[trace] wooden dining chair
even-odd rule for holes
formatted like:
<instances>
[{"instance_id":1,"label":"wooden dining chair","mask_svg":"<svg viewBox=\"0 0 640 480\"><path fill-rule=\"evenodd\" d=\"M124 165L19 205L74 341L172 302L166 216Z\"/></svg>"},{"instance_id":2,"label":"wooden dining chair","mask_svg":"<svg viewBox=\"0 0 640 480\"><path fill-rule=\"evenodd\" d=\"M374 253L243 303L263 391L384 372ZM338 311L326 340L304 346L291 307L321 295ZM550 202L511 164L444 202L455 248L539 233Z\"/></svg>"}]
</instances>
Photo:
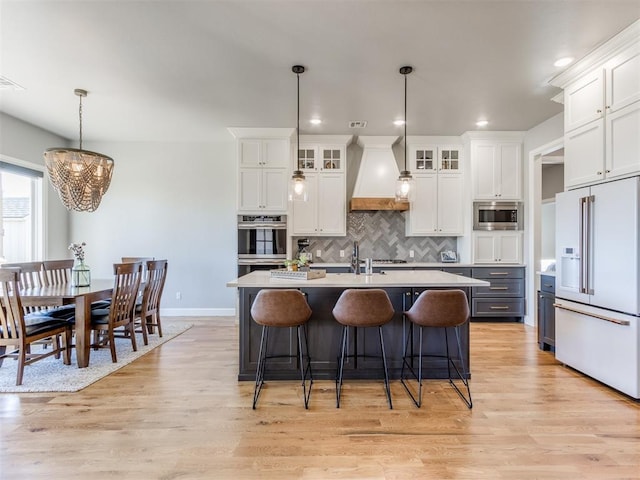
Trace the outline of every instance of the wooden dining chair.
<instances>
[{"instance_id":1,"label":"wooden dining chair","mask_svg":"<svg viewBox=\"0 0 640 480\"><path fill-rule=\"evenodd\" d=\"M154 327L158 329L159 337L162 337L162 331L160 315L160 304L166 278L168 265L167 260L152 260L146 262L147 275L145 281L143 293L142 303L136 306L135 314L136 322L140 322L140 330L143 336L144 344L148 345L148 334L154 334Z\"/></svg>"},{"instance_id":2,"label":"wooden dining chair","mask_svg":"<svg viewBox=\"0 0 640 480\"><path fill-rule=\"evenodd\" d=\"M113 363L117 362L117 358L114 338L129 338L132 344L133 351L137 351L134 324L134 308L140 285L142 273L142 262L114 264L114 285L111 303L108 308L92 309L91 318L91 328L94 332L94 340L91 347L97 348L109 346Z\"/></svg>"},{"instance_id":3,"label":"wooden dining chair","mask_svg":"<svg viewBox=\"0 0 640 480\"><path fill-rule=\"evenodd\" d=\"M43 262L43 280L45 285L60 285L70 283L71 279L71 271L74 263L74 259L64 259L62 260L51 260Z\"/></svg>"},{"instance_id":4,"label":"wooden dining chair","mask_svg":"<svg viewBox=\"0 0 640 480\"><path fill-rule=\"evenodd\" d=\"M38 261L39 262L30 262L8 263L0 265L3 268L15 268L19 269L19 277L18 284L20 289L25 289L38 288L44 286L43 267L43 263ZM36 306L25 306L24 311L25 315L35 312L37 312L48 309L52 306L48 305L38 305Z\"/></svg>"},{"instance_id":5,"label":"wooden dining chair","mask_svg":"<svg viewBox=\"0 0 640 480\"><path fill-rule=\"evenodd\" d=\"M70 365L71 337L71 325L64 320L52 318L46 315L35 316L25 319L24 311L20 295L20 269L3 267L0 271L0 287L1 291L0 316L0 367L5 357L17 358L18 362L16 385L21 385L25 366L52 355L58 356L62 353L64 364ZM30 345L48 338L53 338L53 348L45 353L33 353ZM7 346L13 349L7 354ZM63 340L63 346L60 342L61 336Z\"/></svg>"}]
</instances>

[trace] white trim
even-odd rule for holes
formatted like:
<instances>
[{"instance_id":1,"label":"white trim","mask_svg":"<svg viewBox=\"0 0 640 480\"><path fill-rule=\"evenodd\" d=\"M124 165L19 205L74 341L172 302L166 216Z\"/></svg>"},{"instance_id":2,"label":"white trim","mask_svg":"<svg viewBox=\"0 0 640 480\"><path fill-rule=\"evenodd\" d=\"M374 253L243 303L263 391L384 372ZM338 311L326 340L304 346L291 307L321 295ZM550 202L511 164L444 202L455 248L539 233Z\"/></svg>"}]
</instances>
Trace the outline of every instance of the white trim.
<instances>
[{"instance_id":1,"label":"white trim","mask_svg":"<svg viewBox=\"0 0 640 480\"><path fill-rule=\"evenodd\" d=\"M22 167L41 172L46 173L46 169L44 165L40 165L35 163L29 162L22 160L0 153L0 160Z\"/></svg>"},{"instance_id":2,"label":"white trim","mask_svg":"<svg viewBox=\"0 0 640 480\"><path fill-rule=\"evenodd\" d=\"M601 44L568 68L551 79L548 83L553 86L563 88L567 85L596 67L604 63L632 44L640 39L640 19L636 21L610 39Z\"/></svg>"},{"instance_id":3,"label":"white trim","mask_svg":"<svg viewBox=\"0 0 640 480\"><path fill-rule=\"evenodd\" d=\"M353 139L353 135L312 135L306 134L304 135L300 135L300 143L316 144L317 143L325 145L332 144L338 144L347 146L351 143Z\"/></svg>"},{"instance_id":4,"label":"white trim","mask_svg":"<svg viewBox=\"0 0 640 480\"><path fill-rule=\"evenodd\" d=\"M295 128L252 128L228 127L227 129L232 136L236 139L247 138L291 138L295 131Z\"/></svg>"},{"instance_id":5,"label":"white trim","mask_svg":"<svg viewBox=\"0 0 640 480\"><path fill-rule=\"evenodd\" d=\"M218 317L227 316L236 316L236 312L234 308L161 308L161 316L185 316L189 317L210 316Z\"/></svg>"},{"instance_id":6,"label":"white trim","mask_svg":"<svg viewBox=\"0 0 640 480\"><path fill-rule=\"evenodd\" d=\"M526 324L533 326L537 325L537 310L536 306L538 278L536 272L539 268L541 242L540 237L540 209L538 203L541 199L541 183L542 157L564 146L564 136L530 151L528 165L528 193L526 205L526 224L525 231L528 248L525 263L528 267L526 271L526 282L527 314L524 320Z\"/></svg>"}]
</instances>

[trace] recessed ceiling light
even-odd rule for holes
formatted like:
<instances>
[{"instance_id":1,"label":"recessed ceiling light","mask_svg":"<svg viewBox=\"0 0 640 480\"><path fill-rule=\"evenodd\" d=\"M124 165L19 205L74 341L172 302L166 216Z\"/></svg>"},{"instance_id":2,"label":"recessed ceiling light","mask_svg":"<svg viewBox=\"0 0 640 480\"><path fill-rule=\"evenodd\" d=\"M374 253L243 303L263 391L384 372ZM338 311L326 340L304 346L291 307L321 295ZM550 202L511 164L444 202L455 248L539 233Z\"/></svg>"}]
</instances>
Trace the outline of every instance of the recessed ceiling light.
<instances>
[{"instance_id":1,"label":"recessed ceiling light","mask_svg":"<svg viewBox=\"0 0 640 480\"><path fill-rule=\"evenodd\" d=\"M394 123L394 125L399 126L401 126L405 124L405 121L403 120L395 120Z\"/></svg>"},{"instance_id":2,"label":"recessed ceiling light","mask_svg":"<svg viewBox=\"0 0 640 480\"><path fill-rule=\"evenodd\" d=\"M481 127L487 126L489 122L486 120L480 120L476 122L476 126Z\"/></svg>"},{"instance_id":3,"label":"recessed ceiling light","mask_svg":"<svg viewBox=\"0 0 640 480\"><path fill-rule=\"evenodd\" d=\"M318 118L314 118L310 120L310 123L314 125L318 125L322 123L322 120Z\"/></svg>"},{"instance_id":4,"label":"recessed ceiling light","mask_svg":"<svg viewBox=\"0 0 640 480\"><path fill-rule=\"evenodd\" d=\"M554 62L554 66L557 67L564 67L568 65L573 62L574 59L571 57L563 57Z\"/></svg>"}]
</instances>

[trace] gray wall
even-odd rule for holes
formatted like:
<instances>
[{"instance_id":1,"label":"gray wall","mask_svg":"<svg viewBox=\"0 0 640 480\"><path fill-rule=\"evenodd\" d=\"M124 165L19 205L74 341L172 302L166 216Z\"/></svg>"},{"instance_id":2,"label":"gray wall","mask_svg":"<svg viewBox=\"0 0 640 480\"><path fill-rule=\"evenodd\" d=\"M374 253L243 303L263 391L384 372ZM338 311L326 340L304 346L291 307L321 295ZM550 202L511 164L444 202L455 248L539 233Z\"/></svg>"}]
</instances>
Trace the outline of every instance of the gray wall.
<instances>
[{"instance_id":1,"label":"gray wall","mask_svg":"<svg viewBox=\"0 0 640 480\"><path fill-rule=\"evenodd\" d=\"M42 129L0 112L0 153L6 161L16 160L29 163L42 168L44 164L43 152L48 148L70 146L67 140ZM44 197L46 213L45 218L45 237L44 242L46 259L71 258L70 253L67 249L69 237L69 214L58 198L56 193L51 186L45 173L44 188Z\"/></svg>"},{"instance_id":2,"label":"gray wall","mask_svg":"<svg viewBox=\"0 0 640 480\"><path fill-rule=\"evenodd\" d=\"M564 191L564 164L551 164L547 165L542 165L542 200L551 200L555 199L555 194Z\"/></svg>"},{"instance_id":3,"label":"gray wall","mask_svg":"<svg viewBox=\"0 0 640 480\"><path fill-rule=\"evenodd\" d=\"M86 242L86 261L90 266L94 277L106 277L112 274L112 264L122 256L147 256L169 259L169 270L162 303L164 309L191 309L190 313L206 315L231 314L235 306L235 291L224 284L236 277L236 177L235 144L229 135L229 141L221 143L87 143L86 148L109 155L115 160L114 174L110 188L96 213L71 213L71 239ZM176 292L181 292L182 300L176 298Z\"/></svg>"}]
</instances>

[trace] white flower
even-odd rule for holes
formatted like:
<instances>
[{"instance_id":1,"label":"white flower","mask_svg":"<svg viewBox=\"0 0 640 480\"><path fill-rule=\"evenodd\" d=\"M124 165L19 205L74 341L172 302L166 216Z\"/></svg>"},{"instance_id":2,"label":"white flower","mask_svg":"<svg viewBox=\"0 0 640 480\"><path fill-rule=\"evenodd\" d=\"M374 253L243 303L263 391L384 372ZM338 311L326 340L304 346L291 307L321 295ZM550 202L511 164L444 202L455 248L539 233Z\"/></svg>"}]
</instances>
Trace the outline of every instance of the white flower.
<instances>
[{"instance_id":1,"label":"white flower","mask_svg":"<svg viewBox=\"0 0 640 480\"><path fill-rule=\"evenodd\" d=\"M85 253L83 247L87 244L84 242L80 243L71 243L68 247L68 249L72 251L74 256L77 260L83 261L84 259Z\"/></svg>"}]
</instances>

